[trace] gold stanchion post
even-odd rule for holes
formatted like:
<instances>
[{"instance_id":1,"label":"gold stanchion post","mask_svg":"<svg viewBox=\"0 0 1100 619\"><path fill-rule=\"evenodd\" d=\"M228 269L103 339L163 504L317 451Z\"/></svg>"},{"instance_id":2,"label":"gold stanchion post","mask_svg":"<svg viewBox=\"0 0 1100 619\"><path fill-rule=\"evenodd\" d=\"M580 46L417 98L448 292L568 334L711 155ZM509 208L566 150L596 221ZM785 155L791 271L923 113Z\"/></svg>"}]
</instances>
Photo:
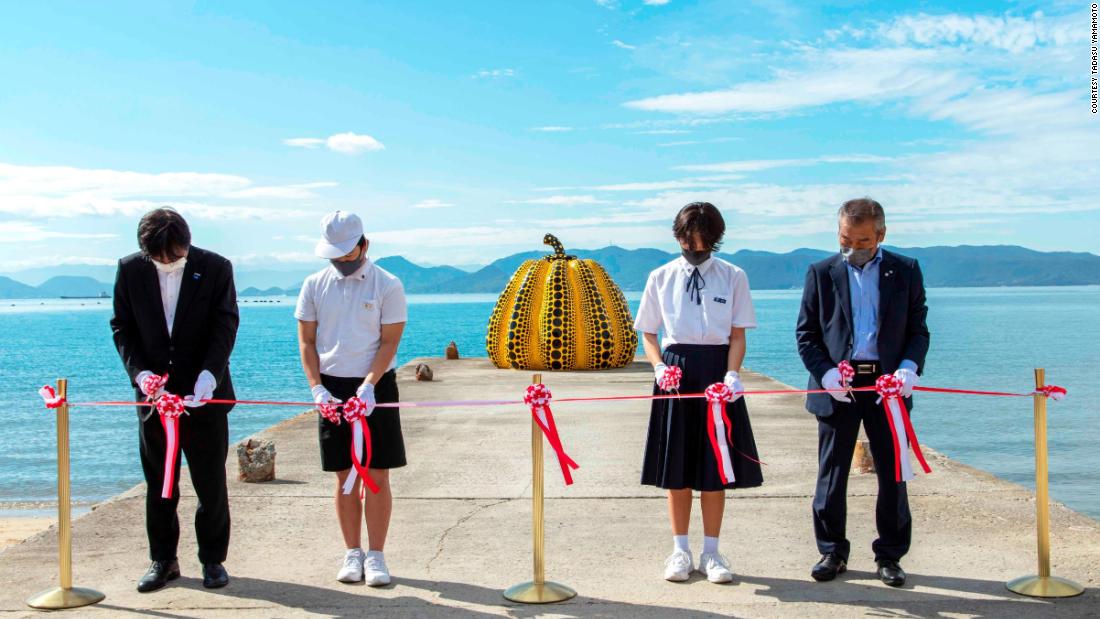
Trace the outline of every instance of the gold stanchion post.
<instances>
[{"instance_id":1,"label":"gold stanchion post","mask_svg":"<svg viewBox=\"0 0 1100 619\"><path fill-rule=\"evenodd\" d=\"M69 423L69 406L63 403L56 411L57 430L58 492L58 546L60 579L60 586L41 592L25 600L29 607L41 609L63 609L79 607L97 603L105 598L104 594L96 590L72 586L72 546ZM60 378L57 385L57 395L63 399L67 397L67 379Z\"/></svg>"},{"instance_id":2,"label":"gold stanchion post","mask_svg":"<svg viewBox=\"0 0 1100 619\"><path fill-rule=\"evenodd\" d=\"M534 580L521 583L508 588L503 595L508 600L521 603L538 604L558 602L570 599L576 596L576 591L562 584L545 580L544 541L544 495L543 472L543 438L541 430L533 417L531 422L532 438L532 523ZM542 383L542 374L534 374L533 384Z\"/></svg>"},{"instance_id":3,"label":"gold stanchion post","mask_svg":"<svg viewBox=\"0 0 1100 619\"><path fill-rule=\"evenodd\" d=\"M1046 418L1047 408L1047 396L1037 392L1034 396L1034 421L1036 472L1036 497L1038 574L1016 578L1005 584L1010 591L1023 595L1042 598L1072 597L1083 593L1084 588L1075 582L1050 575L1050 530L1047 428ZM1037 391L1045 386L1045 369L1035 369L1035 383Z\"/></svg>"}]
</instances>

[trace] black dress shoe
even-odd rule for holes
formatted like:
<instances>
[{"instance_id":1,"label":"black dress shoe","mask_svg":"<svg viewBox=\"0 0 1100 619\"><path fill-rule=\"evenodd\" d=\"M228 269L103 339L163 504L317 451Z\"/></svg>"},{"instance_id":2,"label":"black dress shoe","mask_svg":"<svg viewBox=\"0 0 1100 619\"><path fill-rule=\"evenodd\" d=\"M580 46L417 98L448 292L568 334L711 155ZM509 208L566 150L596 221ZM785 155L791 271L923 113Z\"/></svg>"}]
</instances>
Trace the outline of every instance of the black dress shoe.
<instances>
[{"instance_id":1,"label":"black dress shoe","mask_svg":"<svg viewBox=\"0 0 1100 619\"><path fill-rule=\"evenodd\" d=\"M897 561L889 560L880 560L876 562L878 566L877 574L884 584L894 587L900 587L906 582L906 573Z\"/></svg>"},{"instance_id":2,"label":"black dress shoe","mask_svg":"<svg viewBox=\"0 0 1100 619\"><path fill-rule=\"evenodd\" d=\"M174 580L180 577L180 572L178 562L175 558L171 560L155 560L140 580L137 586L139 592L149 592L157 590L165 586L169 581Z\"/></svg>"},{"instance_id":3,"label":"black dress shoe","mask_svg":"<svg viewBox=\"0 0 1100 619\"><path fill-rule=\"evenodd\" d=\"M202 574L203 572L203 587L208 588L220 588L226 586L229 582L229 576L221 563L211 563L203 565Z\"/></svg>"},{"instance_id":4,"label":"black dress shoe","mask_svg":"<svg viewBox=\"0 0 1100 619\"><path fill-rule=\"evenodd\" d=\"M834 553L828 553L823 555L820 561L814 565L811 572L811 576L817 581L821 582L834 580L837 575L846 571L846 561Z\"/></svg>"}]
</instances>

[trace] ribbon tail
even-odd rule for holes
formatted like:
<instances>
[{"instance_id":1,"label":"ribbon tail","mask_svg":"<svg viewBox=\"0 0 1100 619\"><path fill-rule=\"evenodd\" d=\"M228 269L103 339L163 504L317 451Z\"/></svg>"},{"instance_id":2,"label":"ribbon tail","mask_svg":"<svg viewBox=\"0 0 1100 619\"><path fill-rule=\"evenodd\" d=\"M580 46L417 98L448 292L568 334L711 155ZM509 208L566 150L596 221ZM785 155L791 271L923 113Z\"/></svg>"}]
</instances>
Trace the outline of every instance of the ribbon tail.
<instances>
[{"instance_id":1,"label":"ribbon tail","mask_svg":"<svg viewBox=\"0 0 1100 619\"><path fill-rule=\"evenodd\" d=\"M911 469L906 476L908 449L904 447L903 443L906 439L904 432L903 424L896 414L896 397L883 397L882 402L887 424L890 429L893 441L895 472L895 481L899 483L912 478Z\"/></svg>"},{"instance_id":2,"label":"ribbon tail","mask_svg":"<svg viewBox=\"0 0 1100 619\"><path fill-rule=\"evenodd\" d=\"M722 420L724 403L720 401L710 401L708 407L707 432L717 464L718 473L723 485L729 484L733 479L732 464L729 459L728 445L719 440L719 436L724 437L726 433L719 430L718 425L723 424Z\"/></svg>"},{"instance_id":3,"label":"ribbon tail","mask_svg":"<svg viewBox=\"0 0 1100 619\"><path fill-rule=\"evenodd\" d=\"M170 500L173 496L176 479L176 463L178 458L179 444L178 418L172 418L161 414L160 419L166 435L166 445L161 498Z\"/></svg>"},{"instance_id":4,"label":"ribbon tail","mask_svg":"<svg viewBox=\"0 0 1100 619\"><path fill-rule=\"evenodd\" d=\"M909 444L912 450L923 470L926 474L930 474L932 471L925 458L920 447L916 434L906 407L904 401L899 399L898 404L901 414Z\"/></svg>"},{"instance_id":5,"label":"ribbon tail","mask_svg":"<svg viewBox=\"0 0 1100 619\"><path fill-rule=\"evenodd\" d=\"M368 430L364 419L356 419L352 424L352 439L351 444L352 468L344 483L343 494L351 494L357 477L363 478L363 482L374 494L380 490L369 475L368 469L369 465L369 455L366 466L362 463L363 457L363 448Z\"/></svg>"},{"instance_id":6,"label":"ribbon tail","mask_svg":"<svg viewBox=\"0 0 1100 619\"><path fill-rule=\"evenodd\" d=\"M566 454L559 435L549 406L533 406L532 410L535 419L551 447L555 452L562 472L565 485L572 485L573 480L570 469L576 469L580 466Z\"/></svg>"}]
</instances>

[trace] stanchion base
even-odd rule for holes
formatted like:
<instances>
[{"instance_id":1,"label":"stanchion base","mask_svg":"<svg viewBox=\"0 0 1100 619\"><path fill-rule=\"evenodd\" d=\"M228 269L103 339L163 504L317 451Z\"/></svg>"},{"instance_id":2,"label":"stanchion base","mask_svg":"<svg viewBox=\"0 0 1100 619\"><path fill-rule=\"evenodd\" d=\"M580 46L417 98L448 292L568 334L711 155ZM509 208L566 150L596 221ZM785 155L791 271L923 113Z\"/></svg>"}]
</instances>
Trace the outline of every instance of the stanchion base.
<instances>
[{"instance_id":1,"label":"stanchion base","mask_svg":"<svg viewBox=\"0 0 1100 619\"><path fill-rule=\"evenodd\" d=\"M51 610L81 607L97 603L106 597L103 593L89 588L77 587L66 589L58 587L40 592L26 600L27 605L34 608Z\"/></svg>"},{"instance_id":2,"label":"stanchion base","mask_svg":"<svg viewBox=\"0 0 1100 619\"><path fill-rule=\"evenodd\" d=\"M569 587L555 582L547 582L540 584L529 581L509 587L503 594L506 599L515 602L529 604L540 604L560 602L576 597L576 591Z\"/></svg>"},{"instance_id":3,"label":"stanchion base","mask_svg":"<svg viewBox=\"0 0 1100 619\"><path fill-rule=\"evenodd\" d=\"M1014 579L1006 583L1006 588L1015 593L1031 597L1046 598L1061 598L1079 596L1084 592L1084 587L1070 580L1052 576L1048 577L1032 576L1026 576Z\"/></svg>"}]
</instances>

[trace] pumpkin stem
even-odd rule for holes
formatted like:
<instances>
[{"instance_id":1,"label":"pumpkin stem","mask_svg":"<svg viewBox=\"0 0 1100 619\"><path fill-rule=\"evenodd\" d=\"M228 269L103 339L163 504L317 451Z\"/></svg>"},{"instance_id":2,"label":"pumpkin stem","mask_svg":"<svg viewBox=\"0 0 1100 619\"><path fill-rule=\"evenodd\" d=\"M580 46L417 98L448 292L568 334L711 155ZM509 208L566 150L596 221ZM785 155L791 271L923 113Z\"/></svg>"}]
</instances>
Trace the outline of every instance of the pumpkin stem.
<instances>
[{"instance_id":1,"label":"pumpkin stem","mask_svg":"<svg viewBox=\"0 0 1100 619\"><path fill-rule=\"evenodd\" d=\"M555 251L556 256L565 257L565 252L564 247L558 239L554 235L547 233L544 237L543 243L552 246Z\"/></svg>"}]
</instances>

